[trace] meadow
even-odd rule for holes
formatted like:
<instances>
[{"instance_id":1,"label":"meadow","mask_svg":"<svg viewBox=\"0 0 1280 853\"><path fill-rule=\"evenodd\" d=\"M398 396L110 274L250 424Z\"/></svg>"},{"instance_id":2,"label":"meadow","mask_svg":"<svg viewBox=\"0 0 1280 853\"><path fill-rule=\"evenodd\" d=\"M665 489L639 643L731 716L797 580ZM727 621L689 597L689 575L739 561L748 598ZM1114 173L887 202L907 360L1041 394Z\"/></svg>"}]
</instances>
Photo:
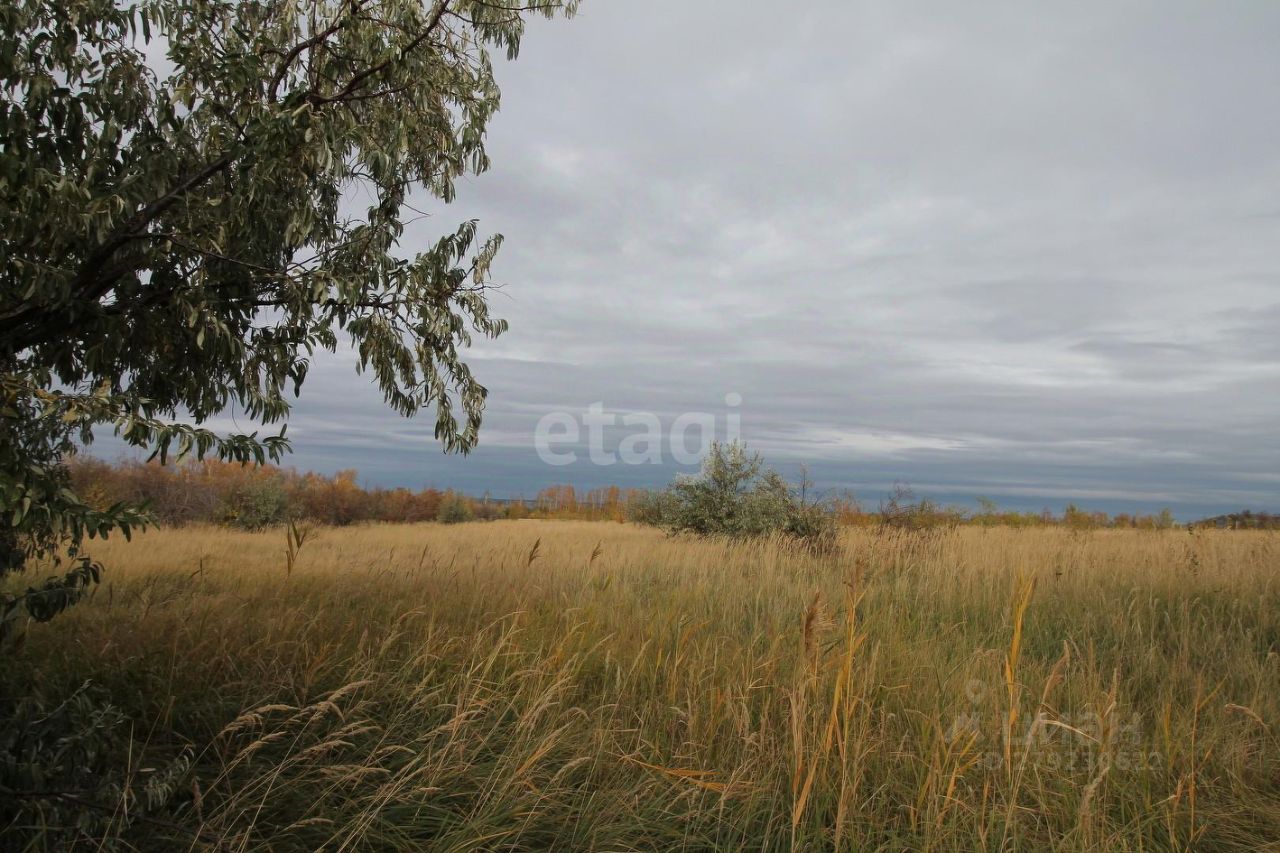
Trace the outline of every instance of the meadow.
<instances>
[{"instance_id":1,"label":"meadow","mask_svg":"<svg viewBox=\"0 0 1280 853\"><path fill-rule=\"evenodd\" d=\"M75 695L110 703L127 722L110 758L124 773L117 802L98 802L80 837L86 850L100 840L128 849L263 850L1280 850L1280 535L1274 532L976 527L905 530L846 527L835 555L810 555L776 540L741 543L672 537L629 523L520 520L316 528L299 543L280 528L254 533L199 526L152 531L92 549L108 570L91 597L48 624L31 626L5 655L0 690L8 696L38 695L50 707ZM22 836L38 849L46 835L28 820Z\"/></svg>"}]
</instances>

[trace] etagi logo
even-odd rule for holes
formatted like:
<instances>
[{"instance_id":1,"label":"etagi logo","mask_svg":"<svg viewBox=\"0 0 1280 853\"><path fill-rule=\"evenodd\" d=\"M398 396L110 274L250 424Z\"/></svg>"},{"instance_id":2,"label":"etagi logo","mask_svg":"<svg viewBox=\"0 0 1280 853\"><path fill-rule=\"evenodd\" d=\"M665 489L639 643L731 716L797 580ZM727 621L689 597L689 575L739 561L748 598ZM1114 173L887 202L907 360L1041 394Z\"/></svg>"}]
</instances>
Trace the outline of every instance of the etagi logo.
<instances>
[{"instance_id":1,"label":"etagi logo","mask_svg":"<svg viewBox=\"0 0 1280 853\"><path fill-rule=\"evenodd\" d=\"M540 459L550 466L574 465L579 459L585 429L587 457L592 464L606 466L619 463L628 465L664 464L667 451L673 461L681 465L697 465L706 454L717 436L718 418L714 413L695 411L684 412L675 417L665 432L661 418L651 412L630 412L623 414L606 410L603 401L590 404L579 416L563 411L550 412L539 419L535 432L535 449ZM723 398L728 411L724 415L723 439L728 442L740 441L742 395L731 391ZM606 449L606 430L616 431L620 427L627 432L618 441L616 451ZM690 450L690 433L694 433L695 443Z\"/></svg>"}]
</instances>

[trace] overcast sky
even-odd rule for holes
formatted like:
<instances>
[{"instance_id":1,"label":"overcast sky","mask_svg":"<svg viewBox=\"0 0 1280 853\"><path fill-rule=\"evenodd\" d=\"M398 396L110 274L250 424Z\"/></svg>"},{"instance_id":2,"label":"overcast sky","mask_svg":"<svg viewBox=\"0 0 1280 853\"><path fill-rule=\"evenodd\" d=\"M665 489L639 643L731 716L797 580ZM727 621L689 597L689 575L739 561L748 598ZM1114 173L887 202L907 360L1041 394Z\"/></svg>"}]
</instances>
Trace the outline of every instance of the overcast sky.
<instances>
[{"instance_id":1,"label":"overcast sky","mask_svg":"<svg viewBox=\"0 0 1280 853\"><path fill-rule=\"evenodd\" d=\"M291 419L295 466L320 470L357 467L366 483L452 486L517 495L551 482L657 484L670 478L673 466L546 466L533 451L535 423L549 411L581 412L597 400L614 412L654 411L665 423L686 410L726 415L725 394L741 393L742 437L784 469L804 461L824 488L851 488L873 505L897 479L944 501L966 502L981 494L1014 506L1175 507L1181 515L1245 507L1280 509L1280 66L1280 2L922 3L824 0L785 6L753 0L586 0L577 19L531 24L519 61L498 64L504 107L489 129L493 170L463 183L456 203L408 231L410 250L472 217L508 238L494 272L505 288L494 300L512 331L471 351L472 367L492 392L480 451L464 460L443 457L431 436L431 418L404 421L383 408L376 390L341 357L320 362Z\"/></svg>"}]
</instances>

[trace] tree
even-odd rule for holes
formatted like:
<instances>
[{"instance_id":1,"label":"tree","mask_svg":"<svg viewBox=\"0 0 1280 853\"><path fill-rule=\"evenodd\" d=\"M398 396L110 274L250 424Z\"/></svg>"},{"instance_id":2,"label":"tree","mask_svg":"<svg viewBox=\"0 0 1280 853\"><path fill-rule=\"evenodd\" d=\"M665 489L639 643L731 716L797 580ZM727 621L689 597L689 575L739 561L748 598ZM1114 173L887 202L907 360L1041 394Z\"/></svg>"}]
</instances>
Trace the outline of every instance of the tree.
<instances>
[{"instance_id":1,"label":"tree","mask_svg":"<svg viewBox=\"0 0 1280 853\"><path fill-rule=\"evenodd\" d=\"M738 539L777 535L801 544L816 552L830 552L836 548L835 516L827 507L807 502L805 497L809 485L806 477L799 488L792 488L776 470L764 468L759 454L749 454L743 444L713 442L698 474L678 477L666 491L638 504L633 518L658 525L675 534L688 533L703 536L721 536Z\"/></svg>"},{"instance_id":2,"label":"tree","mask_svg":"<svg viewBox=\"0 0 1280 853\"><path fill-rule=\"evenodd\" d=\"M247 0L147 0L133 7L110 0L25 0L0 7L0 246L0 515L0 571L69 544L74 555L84 537L128 530L147 519L135 506L92 509L70 489L63 462L101 424L160 458L208 455L258 464L286 452L287 392L298 393L314 353L348 340L392 408L406 416L434 407L436 436L447 450L467 452L476 442L486 392L459 356L474 334L497 336L507 323L490 315L485 296L499 235L481 241L473 220L409 256L401 250L407 215L417 198L450 202L459 176L486 170L485 129L500 100L489 51L515 58L528 14L572 14L577 0L317 0L295 3ZM281 424L278 432L220 435L202 425L231 406L259 425ZM0 600L5 625L23 609L40 619L51 611L30 595ZM88 561L62 588L61 607L96 574Z\"/></svg>"}]
</instances>

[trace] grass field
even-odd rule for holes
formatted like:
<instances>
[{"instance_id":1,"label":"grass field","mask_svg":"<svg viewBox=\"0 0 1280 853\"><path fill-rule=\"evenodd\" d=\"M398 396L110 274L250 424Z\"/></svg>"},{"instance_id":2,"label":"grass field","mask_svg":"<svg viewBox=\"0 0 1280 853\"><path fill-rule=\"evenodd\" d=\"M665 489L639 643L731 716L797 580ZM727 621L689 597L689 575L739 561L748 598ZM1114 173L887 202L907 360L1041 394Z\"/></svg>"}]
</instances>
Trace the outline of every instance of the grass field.
<instances>
[{"instance_id":1,"label":"grass field","mask_svg":"<svg viewBox=\"0 0 1280 853\"><path fill-rule=\"evenodd\" d=\"M168 806L140 821L103 807L94 833L145 849L402 850L1227 850L1280 849L1280 534L976 529L913 533L847 530L836 558L806 556L775 542L742 545L667 538L651 529L612 523L515 521L321 529L304 543L288 571L284 530L253 534L210 528L160 530L94 550L109 569L92 599L27 632L20 649L6 652L0 691L58 702L90 678L131 723L118 760L136 790L188 745L196 756Z\"/></svg>"}]
</instances>

